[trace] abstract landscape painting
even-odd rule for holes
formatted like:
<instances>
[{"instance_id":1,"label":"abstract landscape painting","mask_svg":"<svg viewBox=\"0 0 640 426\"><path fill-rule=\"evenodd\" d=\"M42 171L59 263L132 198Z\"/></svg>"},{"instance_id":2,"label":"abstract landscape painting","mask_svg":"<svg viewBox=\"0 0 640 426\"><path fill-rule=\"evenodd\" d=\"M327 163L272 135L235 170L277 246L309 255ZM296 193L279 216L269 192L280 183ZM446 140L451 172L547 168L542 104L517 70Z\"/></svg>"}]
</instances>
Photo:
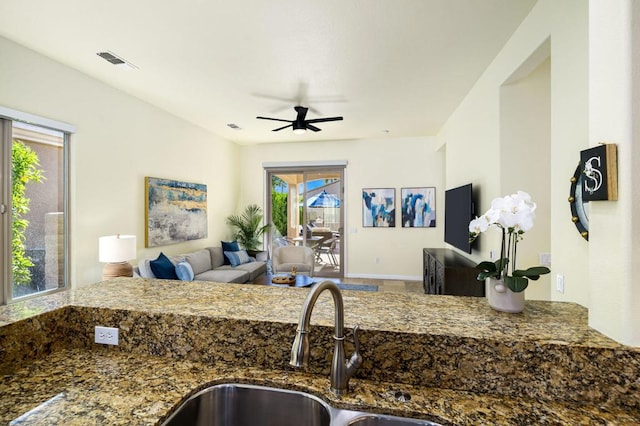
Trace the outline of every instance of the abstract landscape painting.
<instances>
[{"instance_id":1,"label":"abstract landscape painting","mask_svg":"<svg viewBox=\"0 0 640 426\"><path fill-rule=\"evenodd\" d=\"M146 177L145 182L146 226L145 247L154 247L182 242L190 240L202 239L207 237L207 186L203 184L183 182L169 179Z\"/></svg>"}]
</instances>

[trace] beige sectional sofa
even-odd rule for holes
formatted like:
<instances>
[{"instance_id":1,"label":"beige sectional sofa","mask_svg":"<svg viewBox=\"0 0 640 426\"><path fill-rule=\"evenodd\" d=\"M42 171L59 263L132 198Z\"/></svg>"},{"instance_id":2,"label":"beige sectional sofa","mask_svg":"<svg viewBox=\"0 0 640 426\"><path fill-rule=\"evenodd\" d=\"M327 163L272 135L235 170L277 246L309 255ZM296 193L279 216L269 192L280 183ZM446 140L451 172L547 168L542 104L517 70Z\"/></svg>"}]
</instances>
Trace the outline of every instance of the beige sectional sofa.
<instances>
[{"instance_id":1,"label":"beige sectional sofa","mask_svg":"<svg viewBox=\"0 0 640 426\"><path fill-rule=\"evenodd\" d=\"M260 275L266 272L266 253L258 253L257 257L250 262L234 266L225 263L225 257L221 247L210 247L193 252L177 256L168 257L175 266L180 262L185 261L190 265L194 276L194 280L219 282L228 283L241 283L252 282ZM150 262L154 259L142 259L135 269L135 274L143 278L157 278L151 269Z\"/></svg>"}]
</instances>

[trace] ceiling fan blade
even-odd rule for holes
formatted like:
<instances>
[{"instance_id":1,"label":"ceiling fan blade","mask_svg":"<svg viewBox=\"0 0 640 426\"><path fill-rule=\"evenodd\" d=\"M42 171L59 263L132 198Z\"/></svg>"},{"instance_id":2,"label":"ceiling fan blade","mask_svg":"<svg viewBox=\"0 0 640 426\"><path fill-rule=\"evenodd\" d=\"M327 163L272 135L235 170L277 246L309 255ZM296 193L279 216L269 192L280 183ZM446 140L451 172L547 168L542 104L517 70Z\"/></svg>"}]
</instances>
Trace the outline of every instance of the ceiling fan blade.
<instances>
[{"instance_id":1,"label":"ceiling fan blade","mask_svg":"<svg viewBox=\"0 0 640 426\"><path fill-rule=\"evenodd\" d=\"M275 118L266 117L258 116L255 118L260 119L262 119L276 121L286 122L290 123L293 121L289 120L287 120Z\"/></svg>"},{"instance_id":2,"label":"ceiling fan blade","mask_svg":"<svg viewBox=\"0 0 640 426\"><path fill-rule=\"evenodd\" d=\"M275 132L278 131L282 130L289 127L292 127L292 123L290 124L289 124L285 126L275 129L271 130Z\"/></svg>"},{"instance_id":3,"label":"ceiling fan blade","mask_svg":"<svg viewBox=\"0 0 640 426\"><path fill-rule=\"evenodd\" d=\"M328 117L326 118L321 118L306 120L306 123L315 123L333 121L338 121L343 120L343 117Z\"/></svg>"},{"instance_id":4,"label":"ceiling fan blade","mask_svg":"<svg viewBox=\"0 0 640 426\"><path fill-rule=\"evenodd\" d=\"M297 116L295 120L288 120L270 117L258 116L255 118L260 119L284 122L288 123L287 125L271 130L275 132L291 127L295 130L307 129L315 132L323 130L311 124L312 123L317 123L343 120L343 117L333 117L319 118L307 120L305 118L309 108L298 105L293 108L297 112Z\"/></svg>"},{"instance_id":5,"label":"ceiling fan blade","mask_svg":"<svg viewBox=\"0 0 640 426\"><path fill-rule=\"evenodd\" d=\"M297 118L297 120L302 121L300 122L304 121L308 110L308 108L300 106L295 106L294 108L297 112L298 113Z\"/></svg>"}]
</instances>

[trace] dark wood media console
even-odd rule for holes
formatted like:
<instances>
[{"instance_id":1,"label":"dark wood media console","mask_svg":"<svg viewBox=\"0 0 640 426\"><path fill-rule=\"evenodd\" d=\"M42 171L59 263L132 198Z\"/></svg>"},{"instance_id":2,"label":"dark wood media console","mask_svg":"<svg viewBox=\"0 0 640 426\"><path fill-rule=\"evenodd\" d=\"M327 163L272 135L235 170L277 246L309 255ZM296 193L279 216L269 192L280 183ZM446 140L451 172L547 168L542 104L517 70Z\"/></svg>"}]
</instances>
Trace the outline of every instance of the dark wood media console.
<instances>
[{"instance_id":1,"label":"dark wood media console","mask_svg":"<svg viewBox=\"0 0 640 426\"><path fill-rule=\"evenodd\" d=\"M476 279L479 271L475 267L475 263L452 250L439 248L423 248L423 286L425 294L431 294L485 297L485 284Z\"/></svg>"}]
</instances>

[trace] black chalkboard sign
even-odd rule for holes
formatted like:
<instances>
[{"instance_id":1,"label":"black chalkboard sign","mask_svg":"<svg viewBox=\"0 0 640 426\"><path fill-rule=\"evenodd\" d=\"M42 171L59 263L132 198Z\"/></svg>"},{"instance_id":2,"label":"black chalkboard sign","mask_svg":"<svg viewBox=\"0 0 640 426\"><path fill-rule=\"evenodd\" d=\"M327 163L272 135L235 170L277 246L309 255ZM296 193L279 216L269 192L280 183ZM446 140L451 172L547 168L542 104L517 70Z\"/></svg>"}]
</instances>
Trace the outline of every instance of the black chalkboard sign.
<instances>
[{"instance_id":1,"label":"black chalkboard sign","mask_svg":"<svg viewBox=\"0 0 640 426\"><path fill-rule=\"evenodd\" d=\"M602 144L580 152L580 165L582 169L582 201L611 200L617 200L617 152L615 144Z\"/></svg>"}]
</instances>

